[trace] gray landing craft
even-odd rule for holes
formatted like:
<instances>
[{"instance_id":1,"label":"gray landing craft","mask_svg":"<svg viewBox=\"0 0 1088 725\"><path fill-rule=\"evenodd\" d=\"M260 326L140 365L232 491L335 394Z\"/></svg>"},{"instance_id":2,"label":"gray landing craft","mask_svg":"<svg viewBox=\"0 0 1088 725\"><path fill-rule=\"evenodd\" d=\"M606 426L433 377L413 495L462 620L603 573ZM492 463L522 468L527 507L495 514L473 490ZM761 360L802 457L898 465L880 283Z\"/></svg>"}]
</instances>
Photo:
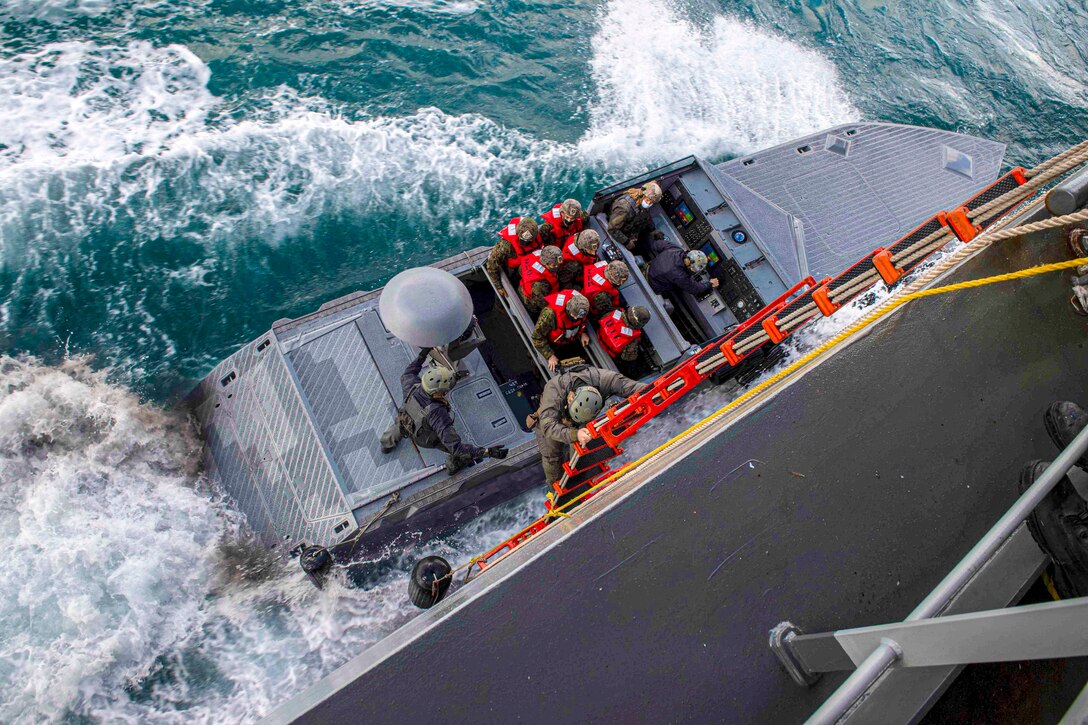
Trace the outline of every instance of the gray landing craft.
<instances>
[{"instance_id":1,"label":"gray landing craft","mask_svg":"<svg viewBox=\"0 0 1088 725\"><path fill-rule=\"evenodd\" d=\"M417 543L544 482L534 437L524 424L551 372L530 343L533 324L508 278L505 298L499 295L482 268L489 248L477 247L433 264L463 283L449 287L449 318L416 338L432 320L422 319L417 305L383 297L382 290L349 294L297 319L283 319L215 367L188 398L206 445L206 471L232 496L266 545L301 557L305 568L331 557L340 563ZM844 125L717 165L692 156L597 192L590 207L590 225L601 234L600 258L625 260L633 273L620 289L624 306L645 305L651 312L635 373L647 381L752 315L804 278L836 275L877 246L899 239L926 219L975 195L999 176L1005 145L953 132L890 124L859 123ZM450 476L441 452L404 443L392 454L382 455L378 439L402 401L398 378L419 349L413 344L439 343L431 357L455 367L460 380L448 396L461 437L480 447L507 445L511 454L504 460L486 460ZM654 226L675 246L705 251L710 263L703 274L719 279L719 287L699 300L685 293L667 300L652 292L640 268L647 262L609 238L605 214L619 193L652 179L665 191L663 201L651 209ZM591 331L584 357L596 366L616 368ZM731 375L751 375L775 356L773 352L741 370L731 368ZM395 277L399 285L424 284L416 270Z\"/></svg>"}]
</instances>

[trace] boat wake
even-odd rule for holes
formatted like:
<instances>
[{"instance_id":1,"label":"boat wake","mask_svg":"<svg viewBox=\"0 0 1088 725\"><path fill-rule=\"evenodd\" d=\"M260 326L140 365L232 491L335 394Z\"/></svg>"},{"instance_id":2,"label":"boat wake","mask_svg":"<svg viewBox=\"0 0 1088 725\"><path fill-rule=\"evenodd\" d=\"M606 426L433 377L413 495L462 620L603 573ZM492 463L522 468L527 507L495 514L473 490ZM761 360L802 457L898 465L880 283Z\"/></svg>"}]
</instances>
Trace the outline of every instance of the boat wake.
<instances>
[{"instance_id":1,"label":"boat wake","mask_svg":"<svg viewBox=\"0 0 1088 725\"><path fill-rule=\"evenodd\" d=\"M0 329L6 349L34 351L50 362L3 357L0 368L0 541L17 565L4 568L0 609L0 721L53 719L251 721L363 650L416 614L404 596L408 557L374 570L362 591L345 587L337 577L319 593L294 566L281 564L250 543L238 515L208 487L197 470L199 446L181 417L141 401L133 389L161 393L179 380L197 378L234 345L266 328L285 303L306 307L353 288L375 286L407 263L421 263L491 239L492 230L512 214L538 208L691 152L720 157L745 152L857 116L829 64L811 50L723 15L701 25L662 0L610 0L601 10L588 61L588 124L566 143L497 123L483 113L452 114L430 106L391 116L282 87L238 95L216 93L210 66L187 47L135 41L52 40L0 58L0 99L7 120L0 143ZM542 510L539 491L463 525L427 550L460 562L504 539ZM12 3L4 19L76 23L134 11L135 3ZM370 5L454 14L476 12L482 3L401 0ZM95 372L88 359L62 356L63 341L97 353Z\"/></svg>"}]
</instances>

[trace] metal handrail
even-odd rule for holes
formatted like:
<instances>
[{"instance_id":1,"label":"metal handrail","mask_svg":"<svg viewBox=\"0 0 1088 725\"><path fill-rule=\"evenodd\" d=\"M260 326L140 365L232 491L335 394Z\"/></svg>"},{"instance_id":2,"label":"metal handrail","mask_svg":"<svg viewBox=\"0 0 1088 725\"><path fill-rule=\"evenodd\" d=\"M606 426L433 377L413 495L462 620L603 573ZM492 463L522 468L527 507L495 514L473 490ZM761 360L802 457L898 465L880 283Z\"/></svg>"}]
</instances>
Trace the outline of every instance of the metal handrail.
<instances>
[{"instance_id":1,"label":"metal handrail","mask_svg":"<svg viewBox=\"0 0 1088 725\"><path fill-rule=\"evenodd\" d=\"M1088 449L1088 428L1086 426L1046 469L1043 473L904 621L914 621L937 616L944 610L955 596L994 554L1085 453ZM842 718L888 668L893 667L902 654L898 647L892 640L884 640L857 668L851 675L820 707L808 720L809 725L828 725L839 722Z\"/></svg>"}]
</instances>

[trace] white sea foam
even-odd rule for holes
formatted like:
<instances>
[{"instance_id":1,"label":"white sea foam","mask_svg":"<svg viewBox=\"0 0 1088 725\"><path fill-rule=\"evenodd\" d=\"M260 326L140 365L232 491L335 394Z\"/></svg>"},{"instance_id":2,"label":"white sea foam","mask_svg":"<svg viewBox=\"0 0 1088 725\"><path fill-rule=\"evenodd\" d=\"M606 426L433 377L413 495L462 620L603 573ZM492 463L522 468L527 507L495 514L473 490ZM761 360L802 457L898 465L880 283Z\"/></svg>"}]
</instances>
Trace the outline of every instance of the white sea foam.
<instances>
[{"instance_id":1,"label":"white sea foam","mask_svg":"<svg viewBox=\"0 0 1088 725\"><path fill-rule=\"evenodd\" d=\"M414 613L405 596L405 575L398 570L378 578L367 591L345 588L336 577L320 593L293 567L288 569L239 537L238 516L216 501L195 471L199 448L183 417L143 404L77 358L55 367L0 356L0 542L9 563L0 572L0 722L16 722L86 716L108 722L161 720L216 722L251 721L395 628ZM471 523L434 550L456 560L494 545L540 504L524 498Z\"/></svg>"},{"instance_id":2,"label":"white sea foam","mask_svg":"<svg viewBox=\"0 0 1088 725\"><path fill-rule=\"evenodd\" d=\"M685 17L669 0L611 0L602 9L599 29L593 39L591 67L597 95L591 110L591 124L579 148L595 157L622 163L664 162L693 153L714 157L750 152L859 117L840 85L834 65L813 50L727 15L716 15L704 23Z\"/></svg>"},{"instance_id":3,"label":"white sea foam","mask_svg":"<svg viewBox=\"0 0 1088 725\"><path fill-rule=\"evenodd\" d=\"M7 16L23 20L32 19L50 22L66 21L75 16L98 16L110 10L113 4L110 0L4 0L0 5L0 17Z\"/></svg>"},{"instance_id":4,"label":"white sea foam","mask_svg":"<svg viewBox=\"0 0 1088 725\"><path fill-rule=\"evenodd\" d=\"M468 15L473 13L481 7L483 0L332 0L336 7L343 13L348 15L375 9L407 9L437 14L458 15Z\"/></svg>"},{"instance_id":5,"label":"white sea foam","mask_svg":"<svg viewBox=\"0 0 1088 725\"><path fill-rule=\"evenodd\" d=\"M455 234L485 227L515 210L549 203L539 190L565 180L575 184L586 168L620 175L693 152L712 155L747 151L857 116L836 84L834 68L814 52L722 15L700 29L659 1L612 0L604 9L590 65L598 96L591 107L591 124L576 146L535 138L475 114L453 115L428 107L402 117L347 115L321 99L303 98L285 88L250 103L252 111L237 121L224 101L208 92L209 68L184 46L155 47L143 41L110 48L83 41L65 42L0 60L0 102L11 120L0 133L0 258L10 262L18 250L82 239L90 230L128 218L133 222L135 242L180 236L208 245L240 233L272 242L300 233L317 217L346 210L363 214L391 207L408 210L427 222L441 221Z\"/></svg>"}]
</instances>

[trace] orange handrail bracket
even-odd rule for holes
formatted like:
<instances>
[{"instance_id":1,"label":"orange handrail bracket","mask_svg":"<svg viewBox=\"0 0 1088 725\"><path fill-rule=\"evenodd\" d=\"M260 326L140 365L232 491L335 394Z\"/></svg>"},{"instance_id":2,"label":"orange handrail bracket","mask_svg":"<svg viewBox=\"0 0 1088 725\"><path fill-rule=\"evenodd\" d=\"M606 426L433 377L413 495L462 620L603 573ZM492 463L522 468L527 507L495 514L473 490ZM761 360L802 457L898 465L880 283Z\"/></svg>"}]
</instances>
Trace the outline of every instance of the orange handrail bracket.
<instances>
[{"instance_id":1,"label":"orange handrail bracket","mask_svg":"<svg viewBox=\"0 0 1088 725\"><path fill-rule=\"evenodd\" d=\"M782 342L786 337L788 333L781 331L777 326L777 316L769 316L762 321L761 325L764 331L766 332L772 343L776 344Z\"/></svg>"},{"instance_id":2,"label":"orange handrail bracket","mask_svg":"<svg viewBox=\"0 0 1088 725\"><path fill-rule=\"evenodd\" d=\"M1026 170L1022 167L1015 167L1009 172L1019 185L1023 185L1027 183Z\"/></svg>"},{"instance_id":3,"label":"orange handrail bracket","mask_svg":"<svg viewBox=\"0 0 1088 725\"><path fill-rule=\"evenodd\" d=\"M832 278L827 278L821 282L820 286L813 290L811 295L814 302L821 313L824 317L831 316L836 311L841 308L841 304L833 302L829 296L828 284Z\"/></svg>"},{"instance_id":4,"label":"orange handrail bracket","mask_svg":"<svg viewBox=\"0 0 1088 725\"><path fill-rule=\"evenodd\" d=\"M970 220L967 215L968 211L965 206L961 206L950 212L943 212L938 213L937 217L940 223L951 230L960 241L971 241L977 234L979 230Z\"/></svg>"},{"instance_id":5,"label":"orange handrail bracket","mask_svg":"<svg viewBox=\"0 0 1088 725\"><path fill-rule=\"evenodd\" d=\"M741 359L734 350L734 341L732 337L721 344L719 348L721 352L729 364L734 367L740 363Z\"/></svg>"},{"instance_id":6,"label":"orange handrail bracket","mask_svg":"<svg viewBox=\"0 0 1088 725\"><path fill-rule=\"evenodd\" d=\"M872 256L872 262L874 266L886 285L890 286L896 283L904 274L903 270L899 268L892 262L890 250L881 248Z\"/></svg>"}]
</instances>

